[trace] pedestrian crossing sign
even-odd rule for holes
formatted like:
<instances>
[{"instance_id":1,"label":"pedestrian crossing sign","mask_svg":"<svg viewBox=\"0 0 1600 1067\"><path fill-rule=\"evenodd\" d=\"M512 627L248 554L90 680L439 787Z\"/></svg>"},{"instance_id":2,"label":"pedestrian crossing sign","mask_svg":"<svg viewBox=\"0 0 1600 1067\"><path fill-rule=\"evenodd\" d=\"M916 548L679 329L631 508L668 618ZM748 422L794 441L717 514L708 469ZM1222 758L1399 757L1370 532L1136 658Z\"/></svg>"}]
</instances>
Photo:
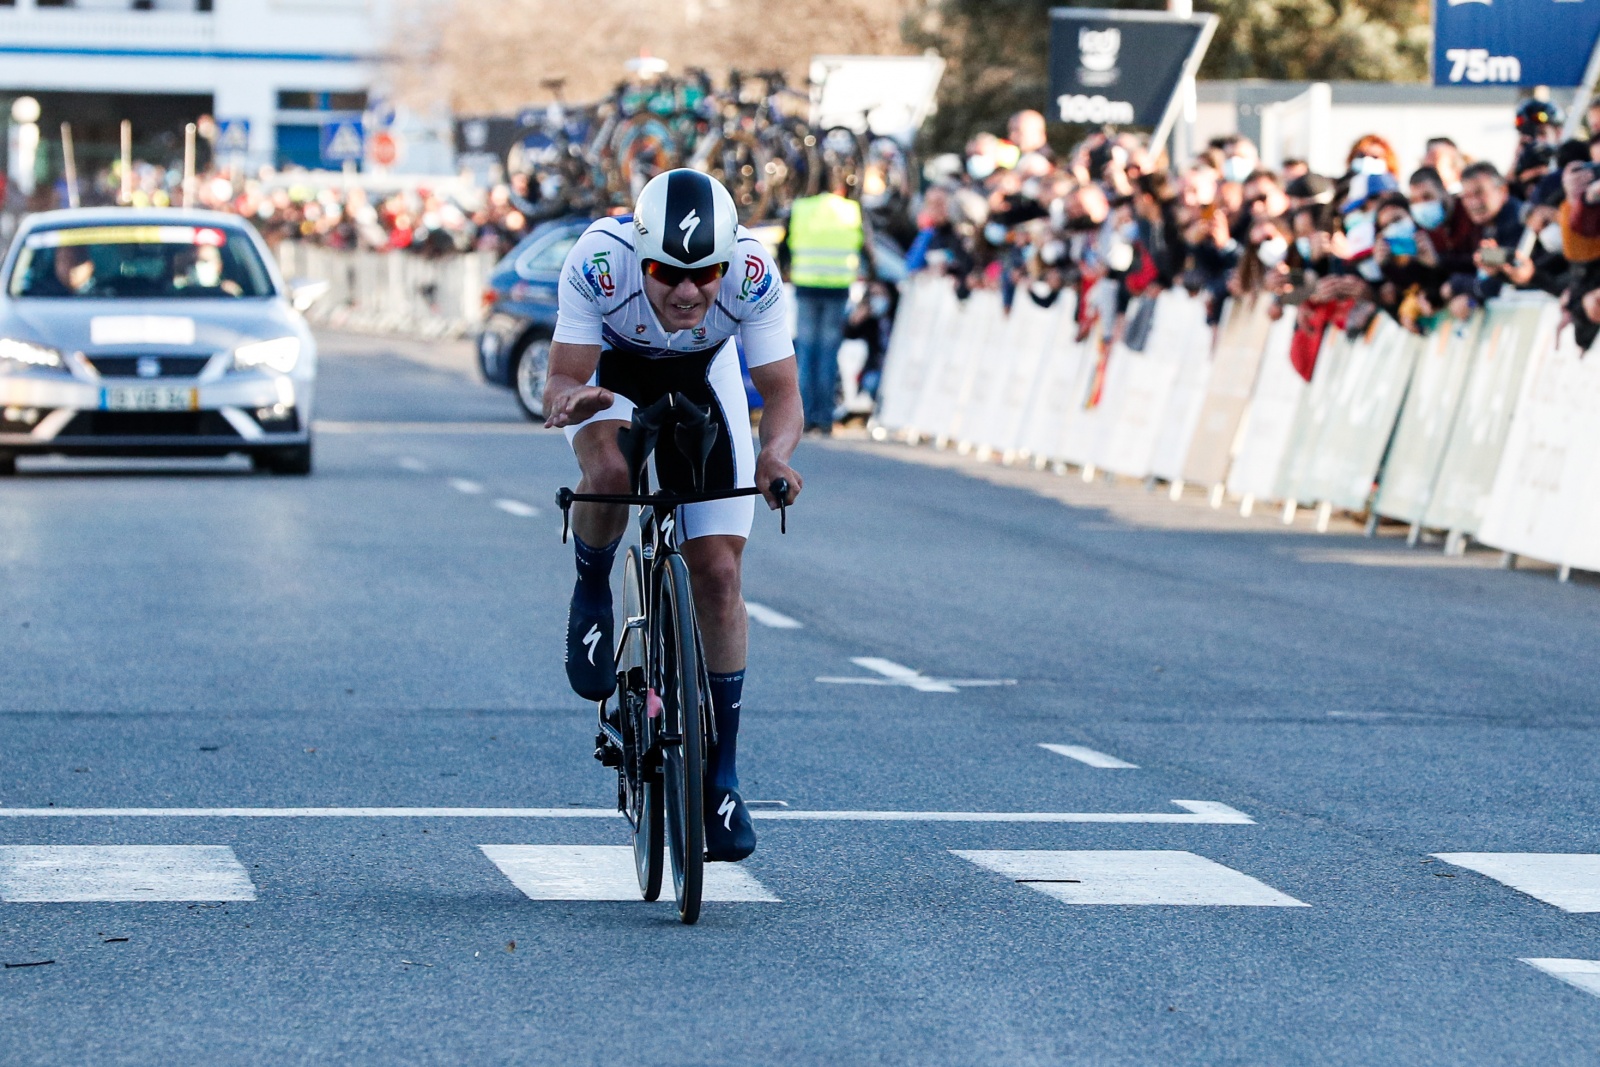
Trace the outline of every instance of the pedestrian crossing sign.
<instances>
[{"instance_id":1,"label":"pedestrian crossing sign","mask_svg":"<svg viewBox=\"0 0 1600 1067\"><path fill-rule=\"evenodd\" d=\"M249 149L250 121L243 118L217 120L217 135L215 145L215 151L220 154L246 153Z\"/></svg>"},{"instance_id":2,"label":"pedestrian crossing sign","mask_svg":"<svg viewBox=\"0 0 1600 1067\"><path fill-rule=\"evenodd\" d=\"M364 137L362 123L357 120L344 120L323 125L320 147L321 160L327 164L340 164L350 161L360 161L364 154Z\"/></svg>"}]
</instances>

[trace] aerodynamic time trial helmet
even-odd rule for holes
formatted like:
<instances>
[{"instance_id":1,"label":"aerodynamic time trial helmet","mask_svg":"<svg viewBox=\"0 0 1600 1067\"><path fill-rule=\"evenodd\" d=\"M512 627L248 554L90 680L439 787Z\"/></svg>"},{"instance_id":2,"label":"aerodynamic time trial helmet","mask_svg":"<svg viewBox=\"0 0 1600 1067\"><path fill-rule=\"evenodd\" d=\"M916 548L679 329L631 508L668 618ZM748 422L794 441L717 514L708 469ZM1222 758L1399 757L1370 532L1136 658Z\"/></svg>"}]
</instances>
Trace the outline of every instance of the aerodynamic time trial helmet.
<instances>
[{"instance_id":1,"label":"aerodynamic time trial helmet","mask_svg":"<svg viewBox=\"0 0 1600 1067\"><path fill-rule=\"evenodd\" d=\"M664 172L651 179L641 191L634 210L635 250L640 261L651 260L686 269L731 263L737 242L738 218L733 198L721 182L700 171L682 168Z\"/></svg>"}]
</instances>

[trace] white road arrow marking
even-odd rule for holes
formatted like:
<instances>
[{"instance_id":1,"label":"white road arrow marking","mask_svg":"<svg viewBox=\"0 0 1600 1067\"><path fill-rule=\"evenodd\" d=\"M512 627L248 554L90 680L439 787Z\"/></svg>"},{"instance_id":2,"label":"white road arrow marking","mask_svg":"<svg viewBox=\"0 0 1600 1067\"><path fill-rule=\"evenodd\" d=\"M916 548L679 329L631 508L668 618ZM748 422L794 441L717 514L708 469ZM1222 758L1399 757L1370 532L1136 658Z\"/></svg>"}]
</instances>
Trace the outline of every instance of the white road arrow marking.
<instances>
[{"instance_id":1,"label":"white road arrow marking","mask_svg":"<svg viewBox=\"0 0 1600 1067\"><path fill-rule=\"evenodd\" d=\"M1016 680L1006 679L993 680L983 679L944 679L928 677L909 667L878 657L852 657L852 663L883 676L879 678L845 677L817 677L816 682L831 684L882 685L904 686L923 692L954 693L965 687L988 687L1014 685Z\"/></svg>"},{"instance_id":2,"label":"white road arrow marking","mask_svg":"<svg viewBox=\"0 0 1600 1067\"><path fill-rule=\"evenodd\" d=\"M1103 769L1138 769L1137 766L1114 757L1083 746L1046 743L1040 743L1040 747L1092 767Z\"/></svg>"},{"instance_id":3,"label":"white road arrow marking","mask_svg":"<svg viewBox=\"0 0 1600 1067\"><path fill-rule=\"evenodd\" d=\"M762 604L746 601L747 614L751 620L770 628L785 629L793 629L802 628L802 624L796 620Z\"/></svg>"}]
</instances>

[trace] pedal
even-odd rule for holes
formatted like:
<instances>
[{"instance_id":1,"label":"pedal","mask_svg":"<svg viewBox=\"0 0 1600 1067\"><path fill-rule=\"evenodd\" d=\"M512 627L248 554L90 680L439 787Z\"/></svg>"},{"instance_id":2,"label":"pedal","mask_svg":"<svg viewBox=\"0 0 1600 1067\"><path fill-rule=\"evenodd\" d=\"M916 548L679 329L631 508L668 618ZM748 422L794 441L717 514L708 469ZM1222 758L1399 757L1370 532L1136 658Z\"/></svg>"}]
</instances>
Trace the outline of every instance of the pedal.
<instances>
[{"instance_id":1,"label":"pedal","mask_svg":"<svg viewBox=\"0 0 1600 1067\"><path fill-rule=\"evenodd\" d=\"M597 734L595 741L596 745L593 755L604 767L620 767L622 762L622 754L609 740L605 734Z\"/></svg>"}]
</instances>

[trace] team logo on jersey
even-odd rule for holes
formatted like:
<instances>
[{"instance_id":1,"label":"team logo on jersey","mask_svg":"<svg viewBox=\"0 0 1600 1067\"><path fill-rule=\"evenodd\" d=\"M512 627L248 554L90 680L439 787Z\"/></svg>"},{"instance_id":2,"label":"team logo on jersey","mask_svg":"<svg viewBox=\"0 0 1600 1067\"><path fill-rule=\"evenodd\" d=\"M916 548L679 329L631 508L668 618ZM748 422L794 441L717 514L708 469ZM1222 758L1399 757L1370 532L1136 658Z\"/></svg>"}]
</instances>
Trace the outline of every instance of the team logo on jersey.
<instances>
[{"instance_id":1,"label":"team logo on jersey","mask_svg":"<svg viewBox=\"0 0 1600 1067\"><path fill-rule=\"evenodd\" d=\"M695 341L703 341L707 338L708 331L705 326L700 326L692 329L691 333Z\"/></svg>"},{"instance_id":2,"label":"team logo on jersey","mask_svg":"<svg viewBox=\"0 0 1600 1067\"><path fill-rule=\"evenodd\" d=\"M595 253L583 266L584 277L596 294L608 298L614 294L615 288L609 260L610 251Z\"/></svg>"},{"instance_id":3,"label":"team logo on jersey","mask_svg":"<svg viewBox=\"0 0 1600 1067\"><path fill-rule=\"evenodd\" d=\"M741 301L757 300L767 292L771 284L771 278L762 257L751 255L746 257L743 282L739 293Z\"/></svg>"},{"instance_id":4,"label":"team logo on jersey","mask_svg":"<svg viewBox=\"0 0 1600 1067\"><path fill-rule=\"evenodd\" d=\"M635 327L635 331L637 335L645 334L648 328L646 324L640 324Z\"/></svg>"}]
</instances>

